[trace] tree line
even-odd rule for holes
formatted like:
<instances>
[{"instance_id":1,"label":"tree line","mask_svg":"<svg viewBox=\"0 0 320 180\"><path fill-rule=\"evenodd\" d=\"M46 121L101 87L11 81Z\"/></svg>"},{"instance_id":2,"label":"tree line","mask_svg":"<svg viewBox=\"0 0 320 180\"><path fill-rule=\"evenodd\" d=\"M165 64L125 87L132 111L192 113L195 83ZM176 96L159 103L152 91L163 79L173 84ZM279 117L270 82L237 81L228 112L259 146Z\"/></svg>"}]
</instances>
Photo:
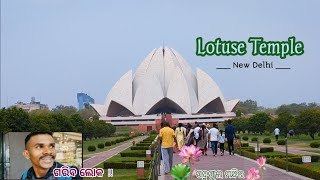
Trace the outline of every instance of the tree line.
<instances>
[{"instance_id":1,"label":"tree line","mask_svg":"<svg viewBox=\"0 0 320 180\"><path fill-rule=\"evenodd\" d=\"M315 134L320 132L320 107L313 107L311 108L307 108L303 110L296 114L292 114L286 111L280 113L275 117L270 116L268 113L263 112L259 112L250 117L239 117L232 119L232 123L235 127L236 131L241 132L245 132L246 131L254 133L259 133L261 134L265 132L273 132L277 126L280 130L282 135L287 135L288 131L292 129L297 134L304 134L309 135L313 140L315 135Z\"/></svg>"},{"instance_id":2,"label":"tree line","mask_svg":"<svg viewBox=\"0 0 320 180\"><path fill-rule=\"evenodd\" d=\"M302 103L298 104L296 103L288 104L284 104L276 108L269 108L261 106L258 106L258 105L257 101L249 99L248 100L242 101L239 102L235 109L236 109L237 115L239 118L241 115L242 114L254 114L260 112L264 112L268 114L276 114L278 115L282 113L289 113L293 115L297 115L301 112L307 109L314 108L320 108L320 106L316 103L315 102L309 103Z\"/></svg>"},{"instance_id":3,"label":"tree line","mask_svg":"<svg viewBox=\"0 0 320 180\"><path fill-rule=\"evenodd\" d=\"M79 111L74 107L70 106L64 106L60 105L50 111L48 110L34 110L29 113L19 108L13 107L8 108L4 108L0 110L0 132L34 132L41 131L64 132L82 132L84 139L89 139L96 138L107 137L116 132L115 126L100 120L93 110L86 109Z\"/></svg>"}]
</instances>

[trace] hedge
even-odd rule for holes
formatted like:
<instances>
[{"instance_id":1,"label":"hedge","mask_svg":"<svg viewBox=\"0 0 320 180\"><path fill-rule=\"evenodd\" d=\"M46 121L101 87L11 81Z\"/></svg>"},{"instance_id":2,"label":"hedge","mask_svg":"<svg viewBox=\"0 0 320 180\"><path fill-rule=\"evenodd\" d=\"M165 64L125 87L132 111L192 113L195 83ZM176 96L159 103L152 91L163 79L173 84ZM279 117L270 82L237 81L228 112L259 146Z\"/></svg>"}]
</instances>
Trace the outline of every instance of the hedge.
<instances>
[{"instance_id":1,"label":"hedge","mask_svg":"<svg viewBox=\"0 0 320 180\"><path fill-rule=\"evenodd\" d=\"M117 141L113 140L111 142L112 146L114 144L116 144L116 142Z\"/></svg>"},{"instance_id":2,"label":"hedge","mask_svg":"<svg viewBox=\"0 0 320 180\"><path fill-rule=\"evenodd\" d=\"M281 140L283 139L277 141L278 146L279 145L285 145L285 140Z\"/></svg>"},{"instance_id":3,"label":"hedge","mask_svg":"<svg viewBox=\"0 0 320 180\"><path fill-rule=\"evenodd\" d=\"M242 139L246 141L249 139L247 136L243 136Z\"/></svg>"},{"instance_id":4,"label":"hedge","mask_svg":"<svg viewBox=\"0 0 320 180\"><path fill-rule=\"evenodd\" d=\"M258 155L255 153L250 152L245 150L241 150L241 155L249 158L254 160L258 159Z\"/></svg>"},{"instance_id":5,"label":"hedge","mask_svg":"<svg viewBox=\"0 0 320 180\"><path fill-rule=\"evenodd\" d=\"M136 144L136 146L150 146L152 144L150 143L140 143Z\"/></svg>"},{"instance_id":6,"label":"hedge","mask_svg":"<svg viewBox=\"0 0 320 180\"><path fill-rule=\"evenodd\" d=\"M311 178L315 179L320 180L320 171L317 171L309 167L305 167L304 165L292 163L293 162L288 162L288 170L295 173ZM275 166L284 169L286 169L286 161L278 158L274 158L273 162Z\"/></svg>"},{"instance_id":7,"label":"hedge","mask_svg":"<svg viewBox=\"0 0 320 180\"><path fill-rule=\"evenodd\" d=\"M120 152L121 157L146 157L146 151L144 150L140 150L142 151L126 151ZM153 152L151 150L151 156L153 156Z\"/></svg>"},{"instance_id":8,"label":"hedge","mask_svg":"<svg viewBox=\"0 0 320 180\"><path fill-rule=\"evenodd\" d=\"M241 147L249 147L249 143L241 143Z\"/></svg>"},{"instance_id":9,"label":"hedge","mask_svg":"<svg viewBox=\"0 0 320 180\"><path fill-rule=\"evenodd\" d=\"M96 150L96 147L91 145L91 146L88 147L88 151L91 152Z\"/></svg>"},{"instance_id":10,"label":"hedge","mask_svg":"<svg viewBox=\"0 0 320 180\"><path fill-rule=\"evenodd\" d=\"M112 168L115 169L137 169L137 162L104 162L104 169ZM144 169L148 169L150 167L150 163L146 162L144 164Z\"/></svg>"},{"instance_id":11,"label":"hedge","mask_svg":"<svg viewBox=\"0 0 320 180\"><path fill-rule=\"evenodd\" d=\"M99 143L97 147L101 149L102 149L106 146L102 143Z\"/></svg>"},{"instance_id":12,"label":"hedge","mask_svg":"<svg viewBox=\"0 0 320 180\"><path fill-rule=\"evenodd\" d=\"M133 146L132 145L131 150L149 150L149 146Z\"/></svg>"},{"instance_id":13,"label":"hedge","mask_svg":"<svg viewBox=\"0 0 320 180\"><path fill-rule=\"evenodd\" d=\"M109 141L107 141L106 143L105 141L105 146L111 146L113 144Z\"/></svg>"},{"instance_id":14,"label":"hedge","mask_svg":"<svg viewBox=\"0 0 320 180\"><path fill-rule=\"evenodd\" d=\"M320 146L320 142L318 141L314 141L310 143L310 147L315 148L319 148Z\"/></svg>"},{"instance_id":15,"label":"hedge","mask_svg":"<svg viewBox=\"0 0 320 180\"><path fill-rule=\"evenodd\" d=\"M262 153L269 152L273 152L274 150L274 148L272 147L260 147L260 152Z\"/></svg>"},{"instance_id":16,"label":"hedge","mask_svg":"<svg viewBox=\"0 0 320 180\"><path fill-rule=\"evenodd\" d=\"M256 137L254 137L250 140L253 142L257 142L258 138Z\"/></svg>"},{"instance_id":17,"label":"hedge","mask_svg":"<svg viewBox=\"0 0 320 180\"><path fill-rule=\"evenodd\" d=\"M120 143L121 142L120 139L116 139L116 141L115 139L116 143Z\"/></svg>"},{"instance_id":18,"label":"hedge","mask_svg":"<svg viewBox=\"0 0 320 180\"><path fill-rule=\"evenodd\" d=\"M271 139L269 138L264 138L263 141L263 143L269 143L267 144L271 143Z\"/></svg>"}]
</instances>

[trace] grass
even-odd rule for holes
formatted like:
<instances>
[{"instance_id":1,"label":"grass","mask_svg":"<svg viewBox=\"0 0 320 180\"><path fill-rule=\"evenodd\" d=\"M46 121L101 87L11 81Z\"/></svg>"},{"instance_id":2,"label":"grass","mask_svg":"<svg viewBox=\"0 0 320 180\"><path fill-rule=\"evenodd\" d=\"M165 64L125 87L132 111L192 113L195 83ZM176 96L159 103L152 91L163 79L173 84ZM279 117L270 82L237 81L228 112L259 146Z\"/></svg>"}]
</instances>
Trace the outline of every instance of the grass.
<instances>
[{"instance_id":1,"label":"grass","mask_svg":"<svg viewBox=\"0 0 320 180\"><path fill-rule=\"evenodd\" d=\"M311 148L310 145L311 142L314 141L310 136L304 135L298 135L300 136L295 136L288 138L288 146L294 148ZM241 139L241 142L247 142L251 143L251 141L252 138L254 137L258 137L259 141L259 143L265 145L278 146L276 142L275 138L273 134L269 135L261 134L263 135L258 134L254 134L250 133L251 134L246 133L242 133L240 134L239 134L241 138L244 136L246 136L250 139L247 141L245 141ZM269 144L265 144L262 142L264 138L269 138L271 139L271 143ZM320 140L320 138L319 136L315 136L315 140ZM285 139L285 137L284 136L280 136L279 139ZM256 143L257 142L252 142L252 143Z\"/></svg>"},{"instance_id":2,"label":"grass","mask_svg":"<svg viewBox=\"0 0 320 180\"><path fill-rule=\"evenodd\" d=\"M104 151L113 148L110 146L108 146L103 149L101 149L97 148L97 145L100 143L106 144L104 143L107 141L109 141L121 138L122 137L108 137L106 138L96 139L84 141L83 144L83 153L84 155L98 153L98 152L102 152ZM90 152L89 153L88 148L91 144L92 145L96 146L96 150L97 151ZM121 143L116 143L118 144L114 144L117 146Z\"/></svg>"},{"instance_id":3,"label":"grass","mask_svg":"<svg viewBox=\"0 0 320 180\"><path fill-rule=\"evenodd\" d=\"M137 134L138 132L138 134L141 133L141 132L130 127L128 127L122 126L124 127L118 126L120 127L116 126L116 133L114 134L120 134L134 132Z\"/></svg>"},{"instance_id":4,"label":"grass","mask_svg":"<svg viewBox=\"0 0 320 180\"><path fill-rule=\"evenodd\" d=\"M312 164L312 168L317 169L315 170L319 170L320 168L320 162L313 162Z\"/></svg>"}]
</instances>

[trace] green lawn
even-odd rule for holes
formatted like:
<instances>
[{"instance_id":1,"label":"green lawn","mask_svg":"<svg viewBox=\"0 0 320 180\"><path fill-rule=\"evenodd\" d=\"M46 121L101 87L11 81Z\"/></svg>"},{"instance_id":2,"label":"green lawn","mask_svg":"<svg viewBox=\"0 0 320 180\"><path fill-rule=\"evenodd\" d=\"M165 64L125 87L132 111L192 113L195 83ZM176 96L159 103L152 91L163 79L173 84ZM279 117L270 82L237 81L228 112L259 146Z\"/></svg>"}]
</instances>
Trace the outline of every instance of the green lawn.
<instances>
[{"instance_id":1,"label":"green lawn","mask_svg":"<svg viewBox=\"0 0 320 180\"><path fill-rule=\"evenodd\" d=\"M116 130L115 134L120 134L134 132L137 134L138 132L138 134L142 132L140 132L134 129L129 127L124 127L126 126L122 127L120 126L116 126Z\"/></svg>"},{"instance_id":2,"label":"green lawn","mask_svg":"<svg viewBox=\"0 0 320 180\"><path fill-rule=\"evenodd\" d=\"M311 137L306 135L299 135L301 136L296 136L289 138L288 139L288 145L289 147L302 148L311 148L309 144L313 141ZM271 143L269 144L264 144L267 145L278 146L275 139L274 135L272 134L268 136L264 134L260 135L261 134L254 134L243 133L239 134L241 138L241 142L251 142L251 139L254 137L258 137L260 145L261 144L263 144L263 139L268 137L269 138L271 139ZM241 137L246 136L250 139L248 141L244 141ZM315 140L320 140L320 138L319 136L315 136ZM280 136L279 139L285 139L284 136ZM254 141L253 143L255 143Z\"/></svg>"},{"instance_id":3,"label":"green lawn","mask_svg":"<svg viewBox=\"0 0 320 180\"><path fill-rule=\"evenodd\" d=\"M315 170L319 170L320 168L320 162L313 162L312 164L312 168L317 169Z\"/></svg>"},{"instance_id":4,"label":"green lawn","mask_svg":"<svg viewBox=\"0 0 320 180\"><path fill-rule=\"evenodd\" d=\"M121 138L123 137L108 137L106 138L96 139L84 141L83 144L83 154L85 155L92 154L105 151L111 149L124 143L125 142L118 143L111 146L107 146L103 149L101 149L97 148L97 145L100 143L106 144L105 143L106 141L110 141ZM96 151L90 152L89 153L88 148L91 144L92 145L96 146L97 150L96 148Z\"/></svg>"}]
</instances>

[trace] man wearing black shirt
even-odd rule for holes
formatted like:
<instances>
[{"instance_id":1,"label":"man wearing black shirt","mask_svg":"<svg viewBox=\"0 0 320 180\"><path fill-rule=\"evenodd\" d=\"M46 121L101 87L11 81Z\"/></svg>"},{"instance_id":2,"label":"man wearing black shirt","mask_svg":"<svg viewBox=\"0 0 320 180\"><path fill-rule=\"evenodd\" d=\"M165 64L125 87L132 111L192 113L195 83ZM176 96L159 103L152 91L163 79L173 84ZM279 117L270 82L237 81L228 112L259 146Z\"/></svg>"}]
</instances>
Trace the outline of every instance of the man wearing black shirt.
<instances>
[{"instance_id":1,"label":"man wearing black shirt","mask_svg":"<svg viewBox=\"0 0 320 180\"><path fill-rule=\"evenodd\" d=\"M233 142L235 137L236 139L235 129L233 125L232 126L231 121L229 118L228 122L228 126L225 129L225 135L227 139L228 143L228 148L230 156L232 152L233 156L234 154L234 144Z\"/></svg>"}]
</instances>

